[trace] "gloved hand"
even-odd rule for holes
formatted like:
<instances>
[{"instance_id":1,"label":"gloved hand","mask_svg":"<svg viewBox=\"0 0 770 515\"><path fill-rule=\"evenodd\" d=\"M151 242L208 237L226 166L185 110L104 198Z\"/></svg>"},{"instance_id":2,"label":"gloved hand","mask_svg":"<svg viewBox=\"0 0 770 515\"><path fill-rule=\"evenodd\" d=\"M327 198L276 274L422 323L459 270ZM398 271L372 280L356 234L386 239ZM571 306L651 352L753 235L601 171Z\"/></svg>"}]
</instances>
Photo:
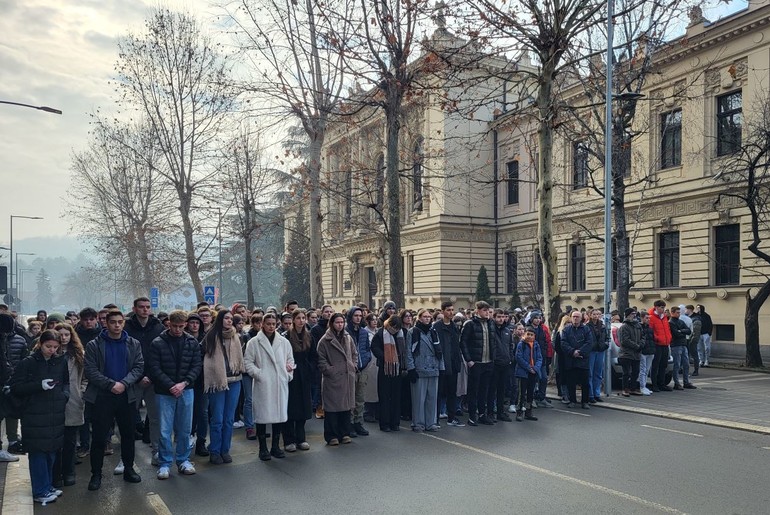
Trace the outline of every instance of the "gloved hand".
<instances>
[{"instance_id":1,"label":"gloved hand","mask_svg":"<svg viewBox=\"0 0 770 515\"><path fill-rule=\"evenodd\" d=\"M415 368L410 370L408 370L408 376L411 383L416 383L418 378L418 375Z\"/></svg>"},{"instance_id":2,"label":"gloved hand","mask_svg":"<svg viewBox=\"0 0 770 515\"><path fill-rule=\"evenodd\" d=\"M45 379L41 381L41 386L44 391L51 390L55 387L55 384L53 379Z\"/></svg>"}]
</instances>

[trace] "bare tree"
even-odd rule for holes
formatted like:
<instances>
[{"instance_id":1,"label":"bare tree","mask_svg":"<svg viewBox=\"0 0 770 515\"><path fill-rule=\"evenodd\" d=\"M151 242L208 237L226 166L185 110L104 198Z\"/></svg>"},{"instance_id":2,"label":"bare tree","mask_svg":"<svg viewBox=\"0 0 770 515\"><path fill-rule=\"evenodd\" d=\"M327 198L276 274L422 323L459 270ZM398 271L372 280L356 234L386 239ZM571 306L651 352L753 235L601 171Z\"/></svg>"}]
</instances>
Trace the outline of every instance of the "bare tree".
<instances>
[{"instance_id":1,"label":"bare tree","mask_svg":"<svg viewBox=\"0 0 770 515\"><path fill-rule=\"evenodd\" d=\"M192 15L160 9L153 10L146 24L146 32L140 35L130 34L119 42L120 55L117 66L121 106L130 111L138 111L149 123L161 149L166 164L158 170L175 194L184 243L184 255L186 267L199 301L203 300L203 290L201 278L201 252L196 237L207 217L206 205L201 201L216 171L211 165L214 148L227 116L233 107L234 97L229 86L228 71L224 60L201 30Z\"/></svg>"},{"instance_id":2,"label":"bare tree","mask_svg":"<svg viewBox=\"0 0 770 515\"><path fill-rule=\"evenodd\" d=\"M237 33L244 55L254 67L260 77L244 87L248 90L268 97L270 107L281 106L287 114L298 119L309 140L309 153L303 170L306 176L302 178L306 186L309 200L310 280L310 296L312 305L319 306L325 302L321 277L321 225L323 218L321 211L321 153L330 116L338 108L344 80L341 49L350 34L350 26L347 22L353 5L352 0L334 0L329 3L321 3L310 0L299 1L263 0L239 0L231 17L239 29ZM335 12L334 20L328 15Z\"/></svg>"}]
</instances>

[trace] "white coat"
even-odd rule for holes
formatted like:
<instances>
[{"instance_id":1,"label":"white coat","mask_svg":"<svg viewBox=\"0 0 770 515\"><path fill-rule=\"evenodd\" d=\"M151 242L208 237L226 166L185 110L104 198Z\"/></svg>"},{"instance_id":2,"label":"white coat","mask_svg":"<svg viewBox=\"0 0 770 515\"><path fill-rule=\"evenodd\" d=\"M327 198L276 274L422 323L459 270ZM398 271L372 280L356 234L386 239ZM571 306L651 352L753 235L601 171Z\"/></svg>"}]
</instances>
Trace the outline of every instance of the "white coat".
<instances>
[{"instance_id":1,"label":"white coat","mask_svg":"<svg viewBox=\"0 0 770 515\"><path fill-rule=\"evenodd\" d=\"M288 421L288 413L289 383L293 378L293 372L287 372L286 368L287 364L294 368L294 360L290 342L285 338L276 332L272 345L261 330L255 337L248 341L244 358L246 371L253 379L252 394L252 401L254 422L258 424L265 424L282 423Z\"/></svg>"}]
</instances>

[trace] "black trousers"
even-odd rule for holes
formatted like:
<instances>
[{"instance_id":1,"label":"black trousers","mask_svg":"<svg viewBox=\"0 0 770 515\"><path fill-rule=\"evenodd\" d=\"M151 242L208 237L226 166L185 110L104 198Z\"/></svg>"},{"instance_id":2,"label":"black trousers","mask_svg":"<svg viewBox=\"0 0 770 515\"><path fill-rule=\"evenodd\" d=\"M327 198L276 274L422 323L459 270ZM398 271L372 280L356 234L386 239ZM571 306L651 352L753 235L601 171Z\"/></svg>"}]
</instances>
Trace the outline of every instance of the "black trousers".
<instances>
[{"instance_id":1,"label":"black trousers","mask_svg":"<svg viewBox=\"0 0 770 515\"><path fill-rule=\"evenodd\" d=\"M336 439L340 440L345 436L349 436L352 429L350 411L329 412L325 410L324 423L324 438L327 443L336 438Z\"/></svg>"},{"instance_id":2,"label":"black trousers","mask_svg":"<svg viewBox=\"0 0 770 515\"><path fill-rule=\"evenodd\" d=\"M379 404L379 424L381 429L393 429L398 428L400 424L401 406L401 394L403 378L399 376L387 376L384 374L383 367L379 367L377 381Z\"/></svg>"},{"instance_id":3,"label":"black trousers","mask_svg":"<svg viewBox=\"0 0 770 515\"><path fill-rule=\"evenodd\" d=\"M655 345L655 352L652 364L652 370L650 376L652 381L653 387L658 388L666 385L665 378L669 355L669 346Z\"/></svg>"},{"instance_id":4,"label":"black trousers","mask_svg":"<svg viewBox=\"0 0 770 515\"><path fill-rule=\"evenodd\" d=\"M289 420L284 425L284 445L293 444L298 444L306 441L306 435L305 428L306 420Z\"/></svg>"},{"instance_id":5,"label":"black trousers","mask_svg":"<svg viewBox=\"0 0 770 515\"><path fill-rule=\"evenodd\" d=\"M64 431L64 438L63 447L57 453L53 469L53 477L54 481L61 480L67 476L75 476L75 452L78 432L81 426L65 426Z\"/></svg>"},{"instance_id":6,"label":"black trousers","mask_svg":"<svg viewBox=\"0 0 770 515\"><path fill-rule=\"evenodd\" d=\"M508 365L499 365L495 364L493 367L491 382L488 392L486 413L490 415L494 412L495 408L498 414L502 413L504 409L504 401L507 378L507 375L510 369Z\"/></svg>"},{"instance_id":7,"label":"black trousers","mask_svg":"<svg viewBox=\"0 0 770 515\"><path fill-rule=\"evenodd\" d=\"M694 339L696 338L690 338L688 345L688 349L689 355L693 362L694 372L698 373L699 367L699 359L697 350L698 342L700 338Z\"/></svg>"},{"instance_id":8,"label":"black trousers","mask_svg":"<svg viewBox=\"0 0 770 515\"><path fill-rule=\"evenodd\" d=\"M275 423L271 424L272 428L272 439L273 443L277 446L281 435L283 432L284 440L284 445L290 443L286 441L286 427L285 423ZM258 438L265 438L267 435L266 427L267 429L267 424L255 424L255 428Z\"/></svg>"},{"instance_id":9,"label":"black trousers","mask_svg":"<svg viewBox=\"0 0 770 515\"><path fill-rule=\"evenodd\" d=\"M446 411L448 423L456 419L457 419L456 413L457 405L457 394L456 396L457 387L458 373L452 373L454 374L442 375L439 376L438 392L438 399L437 414L441 414L441 406L442 400L446 399Z\"/></svg>"},{"instance_id":10,"label":"black trousers","mask_svg":"<svg viewBox=\"0 0 770 515\"><path fill-rule=\"evenodd\" d=\"M622 387L624 391L631 390L635 390L640 388L639 383L640 361L627 358L619 358L618 361L622 368Z\"/></svg>"},{"instance_id":11,"label":"black trousers","mask_svg":"<svg viewBox=\"0 0 770 515\"><path fill-rule=\"evenodd\" d=\"M518 385L518 397L516 400L517 411L524 409L530 410L531 408L534 397L534 390L538 380L537 374L528 374L528 377L518 377L516 378Z\"/></svg>"},{"instance_id":12,"label":"black trousers","mask_svg":"<svg viewBox=\"0 0 770 515\"><path fill-rule=\"evenodd\" d=\"M486 406L489 388L493 372L493 362L482 363L476 362L473 366L468 369L467 397L469 418L475 421L479 415L484 415Z\"/></svg>"},{"instance_id":13,"label":"black trousers","mask_svg":"<svg viewBox=\"0 0 770 515\"><path fill-rule=\"evenodd\" d=\"M573 368L565 371L570 402L575 403L577 402L576 397L576 388L577 384L581 384L581 404L585 404L588 403L589 395L589 384L588 380L589 376L589 370L581 368Z\"/></svg>"},{"instance_id":14,"label":"black trousers","mask_svg":"<svg viewBox=\"0 0 770 515\"><path fill-rule=\"evenodd\" d=\"M90 459L92 475L101 475L104 458L104 450L109 431L115 421L117 423L121 437L121 457L126 470L130 470L134 466L135 448L134 434L135 430L134 421L135 403L128 403L128 396L126 392L117 396L111 393L99 393L92 407L92 425L93 429Z\"/></svg>"}]
</instances>

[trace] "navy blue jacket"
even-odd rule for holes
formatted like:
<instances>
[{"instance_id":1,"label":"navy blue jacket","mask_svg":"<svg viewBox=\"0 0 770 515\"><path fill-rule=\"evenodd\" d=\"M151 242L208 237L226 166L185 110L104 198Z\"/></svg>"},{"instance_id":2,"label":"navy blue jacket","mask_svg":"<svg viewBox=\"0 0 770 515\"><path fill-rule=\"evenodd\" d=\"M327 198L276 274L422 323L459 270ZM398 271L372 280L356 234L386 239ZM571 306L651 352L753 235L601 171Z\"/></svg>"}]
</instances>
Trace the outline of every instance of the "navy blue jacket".
<instances>
[{"instance_id":1,"label":"navy blue jacket","mask_svg":"<svg viewBox=\"0 0 770 515\"><path fill-rule=\"evenodd\" d=\"M517 343L515 354L515 360L516 364L514 377L525 378L529 377L530 362L531 358L530 351L530 346L522 340ZM542 364L542 355L540 347L536 339L533 343L532 351L535 355L532 359L534 363L533 367L537 376L539 377Z\"/></svg>"},{"instance_id":2,"label":"navy blue jacket","mask_svg":"<svg viewBox=\"0 0 770 515\"><path fill-rule=\"evenodd\" d=\"M589 358L593 348L595 341L594 333L592 329L583 324L577 327L569 323L562 332L561 341L561 347L564 354L564 370L579 369L589 369ZM582 357L578 358L574 357L574 350L579 350Z\"/></svg>"}]
</instances>

